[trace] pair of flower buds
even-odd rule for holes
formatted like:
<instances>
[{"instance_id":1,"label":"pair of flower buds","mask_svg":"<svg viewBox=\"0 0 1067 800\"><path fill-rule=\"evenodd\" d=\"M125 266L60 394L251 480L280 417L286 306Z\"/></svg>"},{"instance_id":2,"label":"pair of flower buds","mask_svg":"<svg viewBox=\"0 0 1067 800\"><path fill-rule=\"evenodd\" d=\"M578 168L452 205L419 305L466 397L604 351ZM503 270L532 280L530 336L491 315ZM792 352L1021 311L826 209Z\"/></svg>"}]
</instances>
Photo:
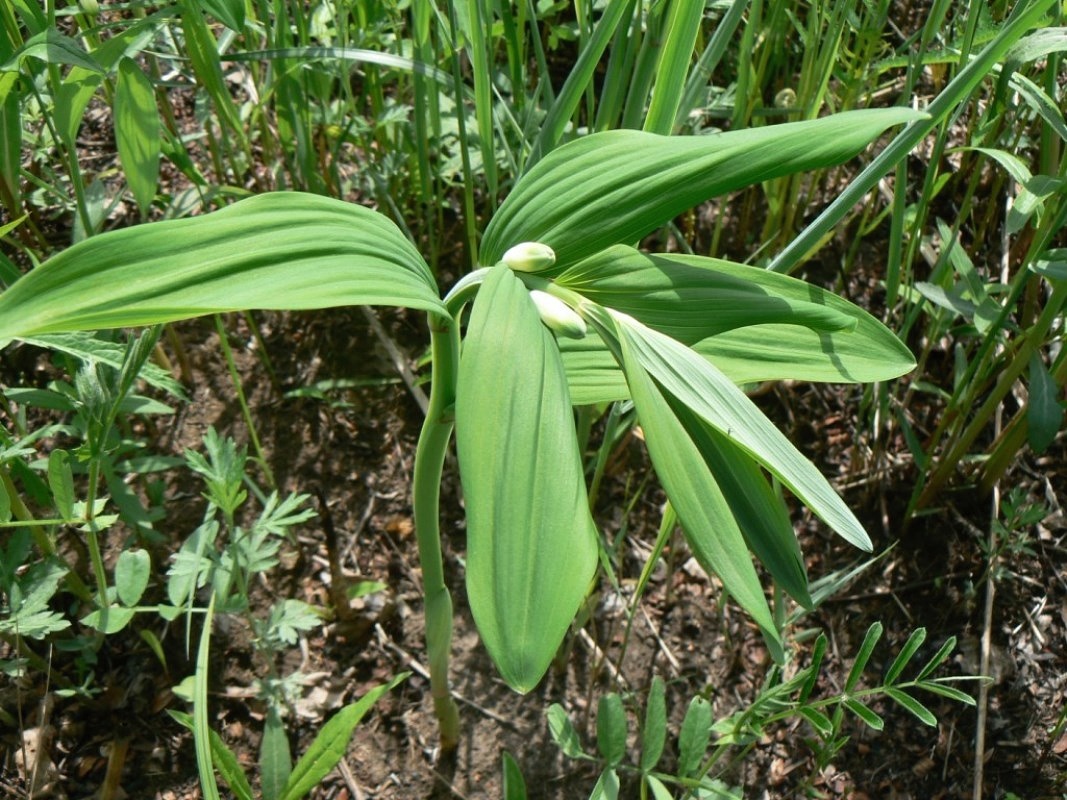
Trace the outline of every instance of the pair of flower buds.
<instances>
[{"instance_id":1,"label":"pair of flower buds","mask_svg":"<svg viewBox=\"0 0 1067 800\"><path fill-rule=\"evenodd\" d=\"M569 338L580 339L585 337L587 331L585 322L578 313L558 297L539 289L530 289L529 294L537 309L542 322L551 330L558 334ZM505 252L501 261L513 271L529 273L539 272L549 268L556 262L556 255L550 246L537 242L525 242L514 246Z\"/></svg>"}]
</instances>

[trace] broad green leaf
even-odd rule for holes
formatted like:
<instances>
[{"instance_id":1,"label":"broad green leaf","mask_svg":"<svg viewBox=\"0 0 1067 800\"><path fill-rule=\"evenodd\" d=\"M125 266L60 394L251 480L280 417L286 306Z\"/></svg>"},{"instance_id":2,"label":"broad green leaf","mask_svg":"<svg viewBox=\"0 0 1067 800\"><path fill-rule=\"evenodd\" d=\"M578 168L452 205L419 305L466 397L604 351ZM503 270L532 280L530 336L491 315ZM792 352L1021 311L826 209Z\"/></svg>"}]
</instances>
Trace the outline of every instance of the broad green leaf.
<instances>
[{"instance_id":1,"label":"broad green leaf","mask_svg":"<svg viewBox=\"0 0 1067 800\"><path fill-rule=\"evenodd\" d=\"M502 788L503 800L527 800L527 792L525 782L520 767L513 757L505 750L502 754Z\"/></svg>"},{"instance_id":2,"label":"broad green leaf","mask_svg":"<svg viewBox=\"0 0 1067 800\"><path fill-rule=\"evenodd\" d=\"M56 511L60 518L68 520L73 518L74 492L73 478L69 455L65 450L57 449L50 453L48 461L48 482L51 490Z\"/></svg>"},{"instance_id":3,"label":"broad green leaf","mask_svg":"<svg viewBox=\"0 0 1067 800\"><path fill-rule=\"evenodd\" d=\"M0 296L0 341L43 333L154 324L207 314L244 309L311 309L350 305L396 305L443 312L435 285L426 263L393 223L377 213L357 205L305 193L272 193L249 198L222 210L194 218L143 225L98 235L67 249L33 270Z\"/></svg>"},{"instance_id":4,"label":"broad green leaf","mask_svg":"<svg viewBox=\"0 0 1067 800\"><path fill-rule=\"evenodd\" d=\"M356 702L345 707L323 725L307 750L292 769L281 800L299 800L320 783L345 755L349 742L356 727L367 713L380 698L405 680L411 674L405 671L388 682L369 690Z\"/></svg>"},{"instance_id":5,"label":"broad green leaf","mask_svg":"<svg viewBox=\"0 0 1067 800\"><path fill-rule=\"evenodd\" d=\"M487 227L482 244L481 264L496 264L510 246L526 241L540 241L552 247L558 256L556 272L611 245L634 242L682 212L714 196L776 177L840 163L854 156L886 128L920 117L915 111L897 108L847 112L822 119L702 136L671 137L629 130L593 133L555 149L523 175Z\"/></svg>"},{"instance_id":6,"label":"broad green leaf","mask_svg":"<svg viewBox=\"0 0 1067 800\"><path fill-rule=\"evenodd\" d=\"M110 635L118 632L125 628L134 617L135 611L121 606L113 605L105 609L99 609L88 614L79 621L83 624L95 629L106 635Z\"/></svg>"},{"instance_id":7,"label":"broad green leaf","mask_svg":"<svg viewBox=\"0 0 1067 800\"><path fill-rule=\"evenodd\" d=\"M1037 453L1043 453L1053 441L1063 425L1064 415L1064 408L1059 398L1062 394L1062 390L1053 379L1039 354L1035 353L1031 357L1029 367L1029 402L1027 408L1027 430L1030 447Z\"/></svg>"},{"instance_id":8,"label":"broad green leaf","mask_svg":"<svg viewBox=\"0 0 1067 800\"><path fill-rule=\"evenodd\" d=\"M13 72L19 70L23 59L28 57L52 64L62 64L74 66L100 73L104 71L96 61L73 39L60 32L55 27L49 27L26 41L5 64L0 65L0 72Z\"/></svg>"},{"instance_id":9,"label":"broad green leaf","mask_svg":"<svg viewBox=\"0 0 1067 800\"><path fill-rule=\"evenodd\" d=\"M12 93L0 98L0 184L5 190L16 208L21 207L21 153L23 133L20 98L17 93ZM7 228L6 224L0 227Z\"/></svg>"},{"instance_id":10,"label":"broad green leaf","mask_svg":"<svg viewBox=\"0 0 1067 800\"><path fill-rule=\"evenodd\" d=\"M711 705L704 697L696 696L691 701L683 720L679 736L678 773L680 777L688 777L696 773L709 745L713 718Z\"/></svg>"},{"instance_id":11,"label":"broad green leaf","mask_svg":"<svg viewBox=\"0 0 1067 800\"><path fill-rule=\"evenodd\" d=\"M131 607L137 605L147 587L151 569L151 561L148 551L141 549L123 551L117 561L114 574L115 585L119 600L125 605Z\"/></svg>"},{"instance_id":12,"label":"broad green leaf","mask_svg":"<svg viewBox=\"0 0 1067 800\"><path fill-rule=\"evenodd\" d=\"M727 437L705 423L678 403L673 403L674 411L700 451L721 489L748 547L767 569L778 584L803 607L810 609L814 606L808 590L808 580L802 554L783 500L773 489L756 463Z\"/></svg>"},{"instance_id":13,"label":"broad green leaf","mask_svg":"<svg viewBox=\"0 0 1067 800\"><path fill-rule=\"evenodd\" d=\"M268 710L260 748L259 764L260 768L261 788L264 800L280 800L286 788L291 772L292 764L287 732L277 708L271 705Z\"/></svg>"},{"instance_id":14,"label":"broad green leaf","mask_svg":"<svg viewBox=\"0 0 1067 800\"><path fill-rule=\"evenodd\" d=\"M656 69L656 80L643 129L652 133L670 134L674 128L684 91L686 78L692 59L706 4L701 0L685 0L670 4L666 30Z\"/></svg>"},{"instance_id":15,"label":"broad green leaf","mask_svg":"<svg viewBox=\"0 0 1067 800\"><path fill-rule=\"evenodd\" d=\"M550 733L553 739L567 757L572 758L588 759L590 757L583 750L577 733L565 709L558 704L552 704L547 711L547 715Z\"/></svg>"},{"instance_id":16,"label":"broad green leaf","mask_svg":"<svg viewBox=\"0 0 1067 800\"><path fill-rule=\"evenodd\" d=\"M99 70L75 66L64 77L56 96L55 107L56 122L61 136L67 142L74 142L85 111L92 97L106 76ZM122 31L112 31L112 35L92 52L92 59L104 70L110 73L124 56L134 56L150 44L160 26L168 20L169 8L146 16L143 20L125 21Z\"/></svg>"},{"instance_id":17,"label":"broad green leaf","mask_svg":"<svg viewBox=\"0 0 1067 800\"><path fill-rule=\"evenodd\" d=\"M827 332L854 331L862 311L844 301L833 303L826 298L833 296L798 280L717 259L650 255L623 244L606 249L578 263L557 277L556 282L601 305L629 314L651 328L689 345L733 328L763 323L789 323Z\"/></svg>"},{"instance_id":18,"label":"broad green leaf","mask_svg":"<svg viewBox=\"0 0 1067 800\"><path fill-rule=\"evenodd\" d=\"M616 328L622 363L653 466L680 520L688 543L701 566L719 577L727 590L773 641L777 639L774 623L745 542L723 494L697 447L636 354L636 344L628 328Z\"/></svg>"},{"instance_id":19,"label":"broad green leaf","mask_svg":"<svg viewBox=\"0 0 1067 800\"><path fill-rule=\"evenodd\" d=\"M598 750L609 768L613 768L619 765L625 755L626 749L627 727L626 717L621 698L616 693L610 693L601 697L598 705L596 721L597 741Z\"/></svg>"},{"instance_id":20,"label":"broad green leaf","mask_svg":"<svg viewBox=\"0 0 1067 800\"><path fill-rule=\"evenodd\" d=\"M507 683L522 692L531 690L544 674L587 592L597 561L597 536L590 514L565 375L555 340L544 326L524 285L507 267L492 269L474 303L459 369L456 409L457 452L467 511L467 589L472 612L485 645Z\"/></svg>"},{"instance_id":21,"label":"broad green leaf","mask_svg":"<svg viewBox=\"0 0 1067 800\"><path fill-rule=\"evenodd\" d=\"M160 122L152 83L131 58L123 58L119 63L114 106L115 137L119 156L129 187L143 215L147 213L155 197L158 182L161 145Z\"/></svg>"},{"instance_id":22,"label":"broad green leaf","mask_svg":"<svg viewBox=\"0 0 1067 800\"><path fill-rule=\"evenodd\" d=\"M618 317L632 343L637 360L662 386L665 391L733 442L772 473L819 517L847 540L858 547L869 551L872 545L863 527L821 474L763 414L753 402L709 362L690 349L624 315Z\"/></svg>"},{"instance_id":23,"label":"broad green leaf","mask_svg":"<svg viewBox=\"0 0 1067 800\"><path fill-rule=\"evenodd\" d=\"M661 678L655 676L652 680L648 694L644 723L642 730L641 752L639 765L642 771L646 772L654 768L658 762L664 749L667 725L667 719L665 703L665 685Z\"/></svg>"},{"instance_id":24,"label":"broad green leaf","mask_svg":"<svg viewBox=\"0 0 1067 800\"><path fill-rule=\"evenodd\" d=\"M614 769L606 768L601 774L590 795L589 800L618 800L620 785L617 773Z\"/></svg>"},{"instance_id":25,"label":"broad green leaf","mask_svg":"<svg viewBox=\"0 0 1067 800\"><path fill-rule=\"evenodd\" d=\"M254 795L247 778L238 761L236 756L225 744L216 731L209 729L210 749L211 757L214 765L238 800L253 800ZM167 713L178 722L190 730L194 730L193 717L186 713L174 710L168 708Z\"/></svg>"}]
</instances>

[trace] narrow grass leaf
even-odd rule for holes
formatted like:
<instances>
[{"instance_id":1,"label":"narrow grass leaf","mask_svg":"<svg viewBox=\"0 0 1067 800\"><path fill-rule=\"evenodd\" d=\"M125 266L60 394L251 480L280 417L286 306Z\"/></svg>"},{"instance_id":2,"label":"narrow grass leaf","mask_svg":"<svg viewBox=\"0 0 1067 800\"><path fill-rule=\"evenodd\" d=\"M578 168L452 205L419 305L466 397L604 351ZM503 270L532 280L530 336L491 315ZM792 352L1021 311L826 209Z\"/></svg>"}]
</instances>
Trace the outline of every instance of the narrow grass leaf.
<instances>
[{"instance_id":1,"label":"narrow grass leaf","mask_svg":"<svg viewBox=\"0 0 1067 800\"><path fill-rule=\"evenodd\" d=\"M21 113L21 100L17 93L12 93L0 99L0 185L3 189L2 197L9 198L14 207L9 210L13 211L21 206L21 154L23 135L23 129ZM7 228L6 224L1 227Z\"/></svg>"},{"instance_id":2,"label":"narrow grass leaf","mask_svg":"<svg viewBox=\"0 0 1067 800\"><path fill-rule=\"evenodd\" d=\"M615 693L610 693L601 697L597 710L596 726L598 751L610 769L619 765L626 753L627 724L625 711L623 707L621 698Z\"/></svg>"},{"instance_id":3,"label":"narrow grass leaf","mask_svg":"<svg viewBox=\"0 0 1067 800\"><path fill-rule=\"evenodd\" d=\"M214 765L238 800L253 800L254 796L250 784L235 755L226 745L218 734L213 730L209 730L210 750ZM167 713L177 722L190 730L194 730L193 716L168 708Z\"/></svg>"},{"instance_id":4,"label":"narrow grass leaf","mask_svg":"<svg viewBox=\"0 0 1067 800\"><path fill-rule=\"evenodd\" d=\"M655 82L643 129L651 133L670 134L673 130L684 91L684 87L705 7L705 0L678 0L671 4L667 20L667 30L659 54Z\"/></svg>"},{"instance_id":5,"label":"narrow grass leaf","mask_svg":"<svg viewBox=\"0 0 1067 800\"><path fill-rule=\"evenodd\" d=\"M1041 454L1050 446L1063 425L1064 409L1060 399L1062 390L1050 374L1039 353L1035 353L1030 357L1028 386L1029 392L1029 400L1027 408L1027 433L1029 444L1036 454Z\"/></svg>"},{"instance_id":6,"label":"narrow grass leaf","mask_svg":"<svg viewBox=\"0 0 1067 800\"><path fill-rule=\"evenodd\" d=\"M660 759L665 745L667 722L665 699L665 684L661 678L654 676L650 685L647 698L644 722L642 729L641 752L639 765L642 772L647 772L654 768Z\"/></svg>"},{"instance_id":7,"label":"narrow grass leaf","mask_svg":"<svg viewBox=\"0 0 1067 800\"><path fill-rule=\"evenodd\" d=\"M390 220L364 207L304 193L274 193L255 196L214 213L188 219L141 225L96 236L62 252L35 269L0 296L0 341L23 336L65 331L147 325L208 314L245 309L310 309L352 305L394 305L444 312L431 273L420 255Z\"/></svg>"},{"instance_id":8,"label":"narrow grass leaf","mask_svg":"<svg viewBox=\"0 0 1067 800\"><path fill-rule=\"evenodd\" d=\"M244 0L200 0L206 10L233 31L240 34L243 30L245 21L246 5Z\"/></svg>"},{"instance_id":9,"label":"narrow grass leaf","mask_svg":"<svg viewBox=\"0 0 1067 800\"><path fill-rule=\"evenodd\" d=\"M926 725L936 727L937 721L932 712L919 701L909 694L901 690L894 687L885 687L885 693L898 704Z\"/></svg>"},{"instance_id":10,"label":"narrow grass leaf","mask_svg":"<svg viewBox=\"0 0 1067 800\"><path fill-rule=\"evenodd\" d=\"M704 697L696 696L691 700L681 726L679 740L678 773L680 777L689 777L695 774L699 768L710 741L713 718L711 705Z\"/></svg>"},{"instance_id":11,"label":"narrow grass leaf","mask_svg":"<svg viewBox=\"0 0 1067 800\"><path fill-rule=\"evenodd\" d=\"M670 137L630 130L596 132L556 149L524 174L489 223L481 246L482 264L495 264L509 247L524 241L540 241L554 248L557 256L557 272L613 244L632 243L680 213L712 197L778 176L840 163L852 157L888 127L914 119L919 115L907 109L877 109L843 113L822 119L704 136Z\"/></svg>"},{"instance_id":12,"label":"narrow grass leaf","mask_svg":"<svg viewBox=\"0 0 1067 800\"><path fill-rule=\"evenodd\" d=\"M868 629L845 682L844 691L849 693L856 686L883 632L883 625L879 622L875 622Z\"/></svg>"},{"instance_id":13,"label":"narrow grass leaf","mask_svg":"<svg viewBox=\"0 0 1067 800\"><path fill-rule=\"evenodd\" d=\"M264 800L280 800L288 782L292 764L287 732L277 708L272 704L268 709L265 725L261 742L259 764L260 770L261 788Z\"/></svg>"},{"instance_id":14,"label":"narrow grass leaf","mask_svg":"<svg viewBox=\"0 0 1067 800\"><path fill-rule=\"evenodd\" d=\"M597 23L592 34L585 43L572 67L562 88L549 108L525 164L525 169L529 170L556 147L589 84L592 80L596 69L619 24L631 7L630 0L610 0ZM494 263L510 245L523 241L537 240L535 236L523 239L512 239L494 259L483 263Z\"/></svg>"},{"instance_id":15,"label":"narrow grass leaf","mask_svg":"<svg viewBox=\"0 0 1067 800\"><path fill-rule=\"evenodd\" d=\"M215 595L212 591L204 617L197 652L193 683L193 730L200 787L206 800L220 800L217 782L215 778L213 766L208 707L208 682L210 643L215 603Z\"/></svg>"},{"instance_id":16,"label":"narrow grass leaf","mask_svg":"<svg viewBox=\"0 0 1067 800\"><path fill-rule=\"evenodd\" d=\"M124 58L119 63L115 94L114 117L116 144L126 180L143 216L147 214L155 197L158 183L161 146L160 122L152 83L131 58Z\"/></svg>"},{"instance_id":17,"label":"narrow grass leaf","mask_svg":"<svg viewBox=\"0 0 1067 800\"><path fill-rule=\"evenodd\" d=\"M555 339L544 326L524 284L504 266L491 270L474 303L459 369L456 410L457 449L468 520L466 583L472 613L485 645L509 685L522 692L531 690L544 674L586 594L597 563L597 535L591 519L566 378Z\"/></svg>"},{"instance_id":18,"label":"narrow grass leaf","mask_svg":"<svg viewBox=\"0 0 1067 800\"><path fill-rule=\"evenodd\" d=\"M348 705L332 717L323 725L307 750L294 767L288 778L282 800L299 800L322 781L344 756L354 730L378 700L409 677L410 673L404 672L387 682L368 691L356 702Z\"/></svg>"},{"instance_id":19,"label":"narrow grass leaf","mask_svg":"<svg viewBox=\"0 0 1067 800\"><path fill-rule=\"evenodd\" d=\"M527 800L527 791L523 775L517 761L505 750L502 754L502 768L503 800Z\"/></svg>"},{"instance_id":20,"label":"narrow grass leaf","mask_svg":"<svg viewBox=\"0 0 1067 800\"><path fill-rule=\"evenodd\" d=\"M926 638L926 628L918 628L913 631L884 675L883 682L887 685L893 684L910 662Z\"/></svg>"},{"instance_id":21,"label":"narrow grass leaf","mask_svg":"<svg viewBox=\"0 0 1067 800\"><path fill-rule=\"evenodd\" d=\"M846 698L844 702L845 707L867 725L874 730L880 731L884 729L884 720L876 713L862 702L854 698Z\"/></svg>"},{"instance_id":22,"label":"narrow grass leaf","mask_svg":"<svg viewBox=\"0 0 1067 800\"><path fill-rule=\"evenodd\" d=\"M623 315L618 317L630 340L640 364L662 385L663 389L718 431L726 436L773 474L818 516L845 539L868 552L872 545L861 524L821 474L758 409L753 402L709 362L687 347Z\"/></svg>"},{"instance_id":23,"label":"narrow grass leaf","mask_svg":"<svg viewBox=\"0 0 1067 800\"><path fill-rule=\"evenodd\" d=\"M696 558L704 569L718 576L726 589L772 639L777 638L773 620L743 537L719 486L689 434L668 403L667 399L639 361L628 329L620 328L617 332L621 361L653 466L681 522L686 538Z\"/></svg>"}]
</instances>

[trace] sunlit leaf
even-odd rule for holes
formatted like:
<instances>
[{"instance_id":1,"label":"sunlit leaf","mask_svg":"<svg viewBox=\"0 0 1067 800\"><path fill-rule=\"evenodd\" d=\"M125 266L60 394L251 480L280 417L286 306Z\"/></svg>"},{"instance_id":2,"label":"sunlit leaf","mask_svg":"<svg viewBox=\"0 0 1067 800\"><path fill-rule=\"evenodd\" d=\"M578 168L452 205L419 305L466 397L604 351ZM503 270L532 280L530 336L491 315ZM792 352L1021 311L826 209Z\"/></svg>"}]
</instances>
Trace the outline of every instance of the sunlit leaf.
<instances>
[{"instance_id":1,"label":"sunlit leaf","mask_svg":"<svg viewBox=\"0 0 1067 800\"><path fill-rule=\"evenodd\" d=\"M854 111L815 120L700 136L663 136L626 129L593 133L555 149L523 176L489 223L482 242L481 264L495 264L509 247L522 241L540 241L552 247L558 256L556 272L613 244L631 243L698 203L729 191L780 176L840 163L855 155L886 128L921 116L909 109L895 108Z\"/></svg>"},{"instance_id":2,"label":"sunlit leaf","mask_svg":"<svg viewBox=\"0 0 1067 800\"><path fill-rule=\"evenodd\" d=\"M188 219L141 225L96 236L63 251L16 282L0 298L0 341L40 333L154 324L206 314L244 309L308 309L367 304L397 305L442 312L433 278L418 252L386 217L360 206L305 193L271 193L250 198L214 213Z\"/></svg>"},{"instance_id":3,"label":"sunlit leaf","mask_svg":"<svg viewBox=\"0 0 1067 800\"><path fill-rule=\"evenodd\" d=\"M456 408L457 447L467 514L467 584L470 607L483 640L505 680L520 692L532 689L547 669L585 595L597 563L596 533L591 520L566 380L555 340L542 323L526 289L511 271L504 267L491 271L475 301L461 359Z\"/></svg>"}]
</instances>

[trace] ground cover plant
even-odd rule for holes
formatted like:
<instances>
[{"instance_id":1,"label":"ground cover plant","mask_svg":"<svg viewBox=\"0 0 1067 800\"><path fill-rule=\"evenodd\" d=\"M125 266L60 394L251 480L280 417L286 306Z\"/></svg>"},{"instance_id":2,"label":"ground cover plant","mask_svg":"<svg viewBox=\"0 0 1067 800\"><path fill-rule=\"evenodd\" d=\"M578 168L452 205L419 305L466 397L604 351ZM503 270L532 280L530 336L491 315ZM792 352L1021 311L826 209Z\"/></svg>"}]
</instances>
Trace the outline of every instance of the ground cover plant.
<instances>
[{"instance_id":1,"label":"ground cover plant","mask_svg":"<svg viewBox=\"0 0 1067 800\"><path fill-rule=\"evenodd\" d=\"M871 788L863 776L838 777L857 723L891 736L893 708L925 726L979 698L968 767L946 754L942 782L981 797L994 670L994 589L1013 595L1057 553L1055 468L1000 506L998 481L1034 453L1057 452L1062 421L1062 124L1061 37L1050 2L910 8L906 26L889 4L700 3L316 5L181 2L110 10L88 3L59 8L17 2L2 12L4 269L0 329L17 386L5 387L3 643L16 698L0 707L17 738L5 763L29 795L69 785L69 765L52 766L49 720L56 702L88 710L108 696L120 652L154 660L176 701L161 704L192 730L199 792L218 797L216 770L234 796L299 797L339 766L349 796L362 791L343 760L350 735L373 703L410 690L409 667L427 681L437 729L420 734L431 764L455 770L479 731L455 704L494 676L536 700L526 713L571 762L512 745L503 759L490 742L478 770L499 773L485 796L551 796L538 770L564 770L567 796L729 796L759 785L830 794ZM269 312L314 310L314 326L346 306L404 307L427 314L429 345L408 316L365 317L423 418L420 435L396 446L413 480L389 495L408 514L407 604L419 608L400 636L426 663L391 642L387 615L362 621L351 605L391 595L388 581L348 579L333 517L348 504L320 486L316 522L308 484L278 482L290 469L269 434L264 391L279 398L279 345L270 328L294 324ZM899 626L880 676L861 681L882 637L883 620L868 618L851 643L842 618L831 619L829 639L806 625L884 565L907 568L909 531L952 512L972 537L977 573L923 573L919 586L949 587L964 614L985 593L975 622L937 612L938 639L927 653L923 612ZM786 416L743 392L781 380L874 386L831 395L851 422L849 470L911 499L864 520L903 544L860 563L816 536L802 552L794 528L816 521L864 551L873 547L864 526L796 440L797 417L826 416L785 400ZM172 455L153 441L204 366L177 320L211 316L231 399L255 458L208 426ZM291 749L312 678L307 643L329 627L402 658L373 668L352 702ZM713 578L710 640L684 627L642 657L630 635L651 610L668 616L691 573L674 560L687 557ZM231 625L247 633L254 740L221 729L214 693ZM396 406L350 415L374 385L344 373L284 396L321 399L326 425L394 426L413 415ZM727 704L694 654L682 674L673 649L756 652L742 706ZM327 570L325 603L260 595L301 559L320 550ZM992 515L942 499L981 441L978 482L994 490ZM780 274L808 270L843 227L857 234L840 250L835 291ZM1051 771L1064 727L1052 694L1037 760L1017 790ZM114 137L115 169L86 169L85 132L96 125ZM785 729L810 755L782 775L765 741ZM878 282L876 316L837 295L858 279ZM117 792L130 742L115 739L100 796ZM347 455L306 445L304 481ZM208 505L174 528L175 498L202 494ZM368 346L336 338L324 354L350 365ZM972 246L998 226L998 275ZM977 202L1003 192L1004 175L1022 188L996 215ZM977 632L976 656L949 661L956 639ZM84 332L165 324L128 338ZM992 679L958 688L943 671ZM610 606L622 604L625 627L612 634ZM935 166L911 181L915 152ZM1036 615L1062 594L1053 579ZM951 353L950 385L933 370ZM643 720L636 748L626 716ZM521 717L484 711L507 728ZM44 373L17 364L50 358ZM886 200L855 205L878 187ZM1031 616L1032 647L1046 641Z\"/></svg>"}]
</instances>

